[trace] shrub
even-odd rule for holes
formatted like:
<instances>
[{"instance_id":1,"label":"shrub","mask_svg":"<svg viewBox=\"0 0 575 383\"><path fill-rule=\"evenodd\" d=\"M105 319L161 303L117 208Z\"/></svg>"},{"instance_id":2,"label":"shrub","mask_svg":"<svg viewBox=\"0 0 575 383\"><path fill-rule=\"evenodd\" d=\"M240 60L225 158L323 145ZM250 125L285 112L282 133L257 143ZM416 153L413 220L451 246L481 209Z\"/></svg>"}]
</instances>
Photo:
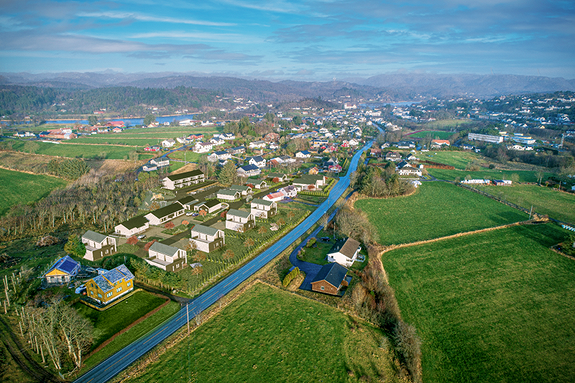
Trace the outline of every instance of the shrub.
<instances>
[{"instance_id":1,"label":"shrub","mask_svg":"<svg viewBox=\"0 0 575 383\"><path fill-rule=\"evenodd\" d=\"M280 181L278 177L274 177L272 180L273 183L279 183Z\"/></svg>"},{"instance_id":2,"label":"shrub","mask_svg":"<svg viewBox=\"0 0 575 383\"><path fill-rule=\"evenodd\" d=\"M163 226L167 229L173 229L175 226L176 225L172 222L168 222Z\"/></svg>"},{"instance_id":3,"label":"shrub","mask_svg":"<svg viewBox=\"0 0 575 383\"><path fill-rule=\"evenodd\" d=\"M308 247L308 248L313 246L316 242L316 238L314 237L313 237L307 242L306 247Z\"/></svg>"},{"instance_id":4,"label":"shrub","mask_svg":"<svg viewBox=\"0 0 575 383\"><path fill-rule=\"evenodd\" d=\"M136 236L132 236L127 239L126 243L130 245L134 245L138 242L138 238Z\"/></svg>"},{"instance_id":5,"label":"shrub","mask_svg":"<svg viewBox=\"0 0 575 383\"><path fill-rule=\"evenodd\" d=\"M157 242L157 240L153 239L155 240L150 241L144 246L144 250L147 252L151 246L152 246L154 242Z\"/></svg>"},{"instance_id":6,"label":"shrub","mask_svg":"<svg viewBox=\"0 0 575 383\"><path fill-rule=\"evenodd\" d=\"M183 220L181 224L185 226L188 226L189 224L190 223L186 220Z\"/></svg>"},{"instance_id":7,"label":"shrub","mask_svg":"<svg viewBox=\"0 0 575 383\"><path fill-rule=\"evenodd\" d=\"M284 287L288 287L292 280L297 277L300 273L300 271L298 267L295 267L291 272L287 274L282 283L282 284Z\"/></svg>"},{"instance_id":8,"label":"shrub","mask_svg":"<svg viewBox=\"0 0 575 383\"><path fill-rule=\"evenodd\" d=\"M414 382L422 382L421 371L421 341L417 334L415 327L407 323L400 321L396 327L395 332L395 337L396 349L401 356L402 356Z\"/></svg>"}]
</instances>

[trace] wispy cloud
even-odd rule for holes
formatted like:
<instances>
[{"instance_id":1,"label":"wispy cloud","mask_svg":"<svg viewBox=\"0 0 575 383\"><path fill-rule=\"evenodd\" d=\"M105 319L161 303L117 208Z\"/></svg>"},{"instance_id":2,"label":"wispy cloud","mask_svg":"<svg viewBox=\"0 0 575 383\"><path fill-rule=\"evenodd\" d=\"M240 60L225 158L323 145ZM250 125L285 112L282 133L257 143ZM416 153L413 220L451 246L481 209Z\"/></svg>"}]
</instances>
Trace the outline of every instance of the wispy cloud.
<instances>
[{"instance_id":1,"label":"wispy cloud","mask_svg":"<svg viewBox=\"0 0 575 383\"><path fill-rule=\"evenodd\" d=\"M207 26L234 26L234 23L227 23L202 20L197 20L182 18L163 17L159 16L153 16L132 12L127 12L108 11L104 12L82 12L78 13L78 17L101 18L131 20L166 23L185 24Z\"/></svg>"},{"instance_id":2,"label":"wispy cloud","mask_svg":"<svg viewBox=\"0 0 575 383\"><path fill-rule=\"evenodd\" d=\"M199 40L217 42L223 42L239 44L258 43L264 41L260 38L256 38L239 34L221 33L196 32L174 31L165 31L163 32L149 32L130 35L129 38L138 39L165 38L189 40Z\"/></svg>"}]
</instances>

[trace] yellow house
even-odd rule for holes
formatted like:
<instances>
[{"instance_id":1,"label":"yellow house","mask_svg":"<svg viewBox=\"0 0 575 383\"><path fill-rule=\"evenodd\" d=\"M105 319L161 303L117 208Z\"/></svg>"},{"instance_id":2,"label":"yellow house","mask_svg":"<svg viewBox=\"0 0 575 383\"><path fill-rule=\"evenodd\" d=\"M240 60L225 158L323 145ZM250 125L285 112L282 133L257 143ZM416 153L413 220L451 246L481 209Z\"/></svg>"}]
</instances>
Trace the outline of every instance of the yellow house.
<instances>
[{"instance_id":1,"label":"yellow house","mask_svg":"<svg viewBox=\"0 0 575 383\"><path fill-rule=\"evenodd\" d=\"M74 278L79 271L81 267L81 265L73 259L67 255L56 261L54 265L44 274L45 281L49 284L61 284L70 282L72 278Z\"/></svg>"},{"instance_id":2,"label":"yellow house","mask_svg":"<svg viewBox=\"0 0 575 383\"><path fill-rule=\"evenodd\" d=\"M123 264L113 269L109 270L85 283L87 296L97 301L101 304L105 305L133 290L134 275Z\"/></svg>"}]
</instances>

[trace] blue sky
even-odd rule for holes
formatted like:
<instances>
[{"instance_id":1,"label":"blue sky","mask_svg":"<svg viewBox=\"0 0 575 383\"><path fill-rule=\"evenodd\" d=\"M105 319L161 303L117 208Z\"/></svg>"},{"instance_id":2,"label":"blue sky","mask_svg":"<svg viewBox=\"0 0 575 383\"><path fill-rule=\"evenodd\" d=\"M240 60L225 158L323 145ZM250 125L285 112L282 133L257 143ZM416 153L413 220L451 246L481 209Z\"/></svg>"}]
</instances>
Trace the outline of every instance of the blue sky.
<instances>
[{"instance_id":1,"label":"blue sky","mask_svg":"<svg viewBox=\"0 0 575 383\"><path fill-rule=\"evenodd\" d=\"M52 1L0 0L0 72L26 72L99 71L110 69L126 72L159 72L168 71L278 79L320 80L353 78L393 72L414 72L540 75L554 77L575 78L575 1L507 1L490 0L458 1L447 0L417 1L338 0L282 1L217 0L203 1L172 0L163 2L149 0L93 1Z\"/></svg>"}]
</instances>

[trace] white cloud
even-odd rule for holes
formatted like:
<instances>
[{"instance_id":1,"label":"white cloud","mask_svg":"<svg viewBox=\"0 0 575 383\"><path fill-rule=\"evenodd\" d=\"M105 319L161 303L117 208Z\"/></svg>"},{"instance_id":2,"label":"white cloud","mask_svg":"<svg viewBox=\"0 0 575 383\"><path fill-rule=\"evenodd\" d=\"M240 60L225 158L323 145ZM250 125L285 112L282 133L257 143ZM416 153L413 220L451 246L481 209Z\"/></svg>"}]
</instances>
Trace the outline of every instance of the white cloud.
<instances>
[{"instance_id":1,"label":"white cloud","mask_svg":"<svg viewBox=\"0 0 575 383\"><path fill-rule=\"evenodd\" d=\"M218 22L199 20L195 20L182 18L182 19L167 17L159 17L129 12L113 12L82 12L77 15L80 17L105 18L116 19L133 20L153 22L157 22L181 24L185 24L209 26L233 26L237 24Z\"/></svg>"}]
</instances>

